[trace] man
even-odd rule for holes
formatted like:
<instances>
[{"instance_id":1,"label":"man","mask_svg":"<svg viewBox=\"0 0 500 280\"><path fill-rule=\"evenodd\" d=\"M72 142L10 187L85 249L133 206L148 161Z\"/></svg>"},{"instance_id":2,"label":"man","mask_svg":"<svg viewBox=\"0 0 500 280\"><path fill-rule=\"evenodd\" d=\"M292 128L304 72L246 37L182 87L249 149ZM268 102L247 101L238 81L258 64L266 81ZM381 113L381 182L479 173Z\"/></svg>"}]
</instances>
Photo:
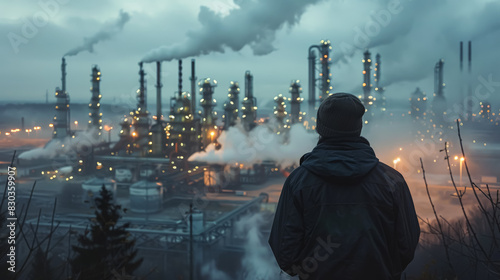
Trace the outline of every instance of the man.
<instances>
[{"instance_id":1,"label":"man","mask_svg":"<svg viewBox=\"0 0 500 280\"><path fill-rule=\"evenodd\" d=\"M360 136L362 127L362 117L366 109L357 97L346 93L338 93L330 96L323 101L318 110L316 129L320 136L317 146L309 153L305 154L300 160L301 165L291 173L284 184L277 208L269 243L282 272L286 277L298 275L300 279L326 280L349 279L400 279L402 272L413 258L419 237L420 229L409 189L402 175L392 168L380 162L366 139Z\"/></svg>"}]
</instances>

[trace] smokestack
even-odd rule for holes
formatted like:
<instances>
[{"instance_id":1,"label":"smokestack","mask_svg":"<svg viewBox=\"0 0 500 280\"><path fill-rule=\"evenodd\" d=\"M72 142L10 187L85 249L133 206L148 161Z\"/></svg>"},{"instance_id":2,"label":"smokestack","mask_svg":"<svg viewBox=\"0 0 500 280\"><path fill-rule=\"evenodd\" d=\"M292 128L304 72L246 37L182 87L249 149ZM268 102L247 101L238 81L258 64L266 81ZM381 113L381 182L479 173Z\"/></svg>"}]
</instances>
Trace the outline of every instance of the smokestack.
<instances>
[{"instance_id":1,"label":"smokestack","mask_svg":"<svg viewBox=\"0 0 500 280\"><path fill-rule=\"evenodd\" d=\"M443 97L444 91L443 72L444 59L441 59L436 63L434 71L435 72L434 79L434 84L436 97Z\"/></svg>"},{"instance_id":2,"label":"smokestack","mask_svg":"<svg viewBox=\"0 0 500 280\"><path fill-rule=\"evenodd\" d=\"M65 93L66 91L66 66L65 59L63 56L62 60L61 69L62 75L61 79L62 83L62 92Z\"/></svg>"},{"instance_id":3,"label":"smokestack","mask_svg":"<svg viewBox=\"0 0 500 280\"><path fill-rule=\"evenodd\" d=\"M190 77L191 83L191 103L192 111L193 115L195 115L196 109L196 79L197 79L195 75L195 59L192 59L191 62L191 79Z\"/></svg>"},{"instance_id":4,"label":"smokestack","mask_svg":"<svg viewBox=\"0 0 500 280\"><path fill-rule=\"evenodd\" d=\"M460 67L459 86L459 93L460 103L459 105L460 115L461 119L463 114L464 114L464 104L463 81L463 41L460 41L460 52L459 57Z\"/></svg>"},{"instance_id":5,"label":"smokestack","mask_svg":"<svg viewBox=\"0 0 500 280\"><path fill-rule=\"evenodd\" d=\"M91 91L92 97L89 105L90 109L90 115L89 128L94 127L99 136L101 135L102 125L100 110L100 101L101 97L100 90L100 81L101 73L97 66L98 65L93 65L91 72L91 86L92 84Z\"/></svg>"},{"instance_id":6,"label":"smokestack","mask_svg":"<svg viewBox=\"0 0 500 280\"><path fill-rule=\"evenodd\" d=\"M375 84L375 90L378 91L379 91L379 80L381 76L381 55L377 53L376 57L375 68L374 78Z\"/></svg>"},{"instance_id":7,"label":"smokestack","mask_svg":"<svg viewBox=\"0 0 500 280\"><path fill-rule=\"evenodd\" d=\"M156 86L157 90L157 98L156 102L157 108L157 123L161 123L162 108L161 103L161 86L162 88L161 79L161 62L159 61L156 62L157 68L157 82Z\"/></svg>"},{"instance_id":8,"label":"smokestack","mask_svg":"<svg viewBox=\"0 0 500 280\"><path fill-rule=\"evenodd\" d=\"M143 62L141 62L139 63L140 69L139 73L140 77L140 81L139 98L138 96L139 102L139 107L144 108L145 111L146 109L146 96L145 77L145 73L143 69Z\"/></svg>"},{"instance_id":9,"label":"smokestack","mask_svg":"<svg viewBox=\"0 0 500 280\"><path fill-rule=\"evenodd\" d=\"M316 89L315 64L316 57L312 49L313 48L318 46L311 46L309 49L308 63L309 69L309 95L308 99L310 110L310 114L314 108L315 102L315 87Z\"/></svg>"},{"instance_id":10,"label":"smokestack","mask_svg":"<svg viewBox=\"0 0 500 280\"><path fill-rule=\"evenodd\" d=\"M182 95L182 61L180 58L178 61L178 94L180 98Z\"/></svg>"},{"instance_id":11,"label":"smokestack","mask_svg":"<svg viewBox=\"0 0 500 280\"><path fill-rule=\"evenodd\" d=\"M24 134L25 131L25 128L24 117L22 117L21 120L21 130Z\"/></svg>"}]
</instances>

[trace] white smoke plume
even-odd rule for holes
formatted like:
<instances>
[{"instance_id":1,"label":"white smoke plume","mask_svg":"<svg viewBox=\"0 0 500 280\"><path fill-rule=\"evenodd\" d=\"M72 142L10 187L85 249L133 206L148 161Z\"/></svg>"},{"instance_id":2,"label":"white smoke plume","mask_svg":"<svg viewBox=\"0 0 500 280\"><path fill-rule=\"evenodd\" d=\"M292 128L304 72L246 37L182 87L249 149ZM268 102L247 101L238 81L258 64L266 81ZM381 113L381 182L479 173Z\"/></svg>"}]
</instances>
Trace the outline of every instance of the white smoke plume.
<instances>
[{"instance_id":1,"label":"white smoke plume","mask_svg":"<svg viewBox=\"0 0 500 280\"><path fill-rule=\"evenodd\" d=\"M267 280L278 279L278 277L280 270L264 237L261 233L261 228L266 222L266 218L263 213L258 213L253 215L244 217L235 223L236 234L243 235L246 241L244 245L245 253L242 260L242 270L241 280Z\"/></svg>"},{"instance_id":2,"label":"white smoke plume","mask_svg":"<svg viewBox=\"0 0 500 280\"><path fill-rule=\"evenodd\" d=\"M69 137L69 136L62 139L53 139L44 146L46 147L37 148L21 153L18 158L24 160L47 159L53 159L57 157L62 155L66 156L73 155L82 150L100 142L99 138L95 136L96 134L93 129L88 131L78 132L75 136L75 138Z\"/></svg>"},{"instance_id":3,"label":"white smoke plume","mask_svg":"<svg viewBox=\"0 0 500 280\"><path fill-rule=\"evenodd\" d=\"M202 268L201 267L201 272L203 279L212 280L231 280L231 278L224 272L218 269L214 260L212 260L209 262L204 264Z\"/></svg>"},{"instance_id":4,"label":"white smoke plume","mask_svg":"<svg viewBox=\"0 0 500 280\"><path fill-rule=\"evenodd\" d=\"M275 33L286 25L290 28L297 24L308 6L318 3L323 0L275 0L271 1L265 0L235 0L234 2L237 8L230 10L227 15L218 14L206 6L201 6L198 19L202 25L201 29L189 31L187 35L187 41L169 46L162 46L147 53L142 60L143 62L166 61L216 52L223 53L227 47L234 51L239 51L248 44L255 55L267 55L276 49L272 44L275 39Z\"/></svg>"},{"instance_id":5,"label":"white smoke plume","mask_svg":"<svg viewBox=\"0 0 500 280\"><path fill-rule=\"evenodd\" d=\"M107 22L98 32L89 38L84 38L83 44L68 51L64 56L73 56L83 51L87 51L91 53L94 51L94 45L102 41L110 39L118 33L123 30L124 25L129 21L130 15L122 10L120 10L119 16L117 20Z\"/></svg>"},{"instance_id":6,"label":"white smoke plume","mask_svg":"<svg viewBox=\"0 0 500 280\"><path fill-rule=\"evenodd\" d=\"M207 146L206 151L193 154L189 159L191 161L203 161L214 164L228 164L241 163L247 165L255 163L260 163L266 160L272 160L284 167L299 163L300 157L305 153L309 152L316 145L318 138L317 133L308 133L304 127L300 124L296 124L291 127L289 133L288 144L283 144L284 140L282 135L278 135L270 130L267 126L263 125L258 126L249 132L245 132L241 125L237 125L222 132L217 141L221 144L221 149L216 150L214 145Z\"/></svg>"}]
</instances>

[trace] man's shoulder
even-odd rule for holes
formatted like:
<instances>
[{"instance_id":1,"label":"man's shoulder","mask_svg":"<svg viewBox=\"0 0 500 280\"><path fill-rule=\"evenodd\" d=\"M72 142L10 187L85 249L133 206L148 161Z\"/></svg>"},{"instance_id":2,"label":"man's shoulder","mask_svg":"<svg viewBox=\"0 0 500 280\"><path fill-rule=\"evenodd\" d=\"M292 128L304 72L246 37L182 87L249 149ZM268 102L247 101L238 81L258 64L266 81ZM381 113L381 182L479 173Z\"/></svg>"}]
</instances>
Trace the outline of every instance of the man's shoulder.
<instances>
[{"instance_id":1,"label":"man's shoulder","mask_svg":"<svg viewBox=\"0 0 500 280\"><path fill-rule=\"evenodd\" d=\"M299 166L293 170L287 178L285 182L285 186L287 186L291 188L292 192L294 192L304 187L308 184L312 184L316 181L315 178L318 179L317 177L306 168L302 166Z\"/></svg>"},{"instance_id":2,"label":"man's shoulder","mask_svg":"<svg viewBox=\"0 0 500 280\"><path fill-rule=\"evenodd\" d=\"M386 185L392 187L397 188L406 185L406 182L402 174L393 168L382 162L379 162L372 171L369 176L370 177L370 181L374 181L376 183Z\"/></svg>"}]
</instances>

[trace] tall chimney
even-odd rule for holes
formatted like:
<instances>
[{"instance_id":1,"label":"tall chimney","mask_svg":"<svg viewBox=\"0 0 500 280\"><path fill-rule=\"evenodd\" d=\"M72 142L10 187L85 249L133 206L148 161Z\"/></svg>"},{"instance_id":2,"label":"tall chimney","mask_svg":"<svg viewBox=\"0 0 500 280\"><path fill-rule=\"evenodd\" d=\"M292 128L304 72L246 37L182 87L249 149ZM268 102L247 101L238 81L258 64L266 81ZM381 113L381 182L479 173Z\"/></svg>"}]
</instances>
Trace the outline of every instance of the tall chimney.
<instances>
[{"instance_id":1,"label":"tall chimney","mask_svg":"<svg viewBox=\"0 0 500 280\"><path fill-rule=\"evenodd\" d=\"M65 93L66 91L66 66L65 59L63 56L62 60L61 69L62 75L61 79L62 83L62 92Z\"/></svg>"},{"instance_id":2,"label":"tall chimney","mask_svg":"<svg viewBox=\"0 0 500 280\"><path fill-rule=\"evenodd\" d=\"M90 114L89 128L93 127L99 135L101 135L102 123L100 111L100 101L101 97L100 90L100 79L101 73L97 65L94 65L91 70L91 92L92 96L89 104Z\"/></svg>"},{"instance_id":3,"label":"tall chimney","mask_svg":"<svg viewBox=\"0 0 500 280\"><path fill-rule=\"evenodd\" d=\"M461 119L463 114L464 114L464 100L463 81L463 41L460 41L460 50L459 59L460 65L459 84L459 97L460 103L459 105L460 115Z\"/></svg>"},{"instance_id":4,"label":"tall chimney","mask_svg":"<svg viewBox=\"0 0 500 280\"><path fill-rule=\"evenodd\" d=\"M139 73L140 77L139 83L140 81L140 86L138 100L139 102L138 107L143 108L145 111L146 109L146 94L145 77L145 73L143 69L143 62L139 62L140 69Z\"/></svg>"},{"instance_id":5,"label":"tall chimney","mask_svg":"<svg viewBox=\"0 0 500 280\"><path fill-rule=\"evenodd\" d=\"M309 93L308 100L310 112L308 113L311 113L314 108L316 99L315 95L316 81L315 65L316 57L312 49L318 46L311 46L309 49L308 54L309 54L308 58L308 62L309 72L308 70L309 78Z\"/></svg>"},{"instance_id":6,"label":"tall chimney","mask_svg":"<svg viewBox=\"0 0 500 280\"><path fill-rule=\"evenodd\" d=\"M182 95L182 61L180 58L178 61L178 94L180 98Z\"/></svg>"},{"instance_id":7,"label":"tall chimney","mask_svg":"<svg viewBox=\"0 0 500 280\"><path fill-rule=\"evenodd\" d=\"M191 103L192 111L193 115L195 115L196 109L196 79L197 79L195 75L195 59L192 59L191 62L191 79L190 77L191 83Z\"/></svg>"},{"instance_id":8,"label":"tall chimney","mask_svg":"<svg viewBox=\"0 0 500 280\"><path fill-rule=\"evenodd\" d=\"M379 86L381 74L381 55L377 53L376 57L375 68L374 78L375 84L375 90L378 91L379 91Z\"/></svg>"},{"instance_id":9,"label":"tall chimney","mask_svg":"<svg viewBox=\"0 0 500 280\"><path fill-rule=\"evenodd\" d=\"M161 62L159 61L156 62L157 68L157 82L156 86L157 90L157 98L156 102L157 108L157 123L161 123L162 110L161 101L161 86L162 88L161 79Z\"/></svg>"}]
</instances>

